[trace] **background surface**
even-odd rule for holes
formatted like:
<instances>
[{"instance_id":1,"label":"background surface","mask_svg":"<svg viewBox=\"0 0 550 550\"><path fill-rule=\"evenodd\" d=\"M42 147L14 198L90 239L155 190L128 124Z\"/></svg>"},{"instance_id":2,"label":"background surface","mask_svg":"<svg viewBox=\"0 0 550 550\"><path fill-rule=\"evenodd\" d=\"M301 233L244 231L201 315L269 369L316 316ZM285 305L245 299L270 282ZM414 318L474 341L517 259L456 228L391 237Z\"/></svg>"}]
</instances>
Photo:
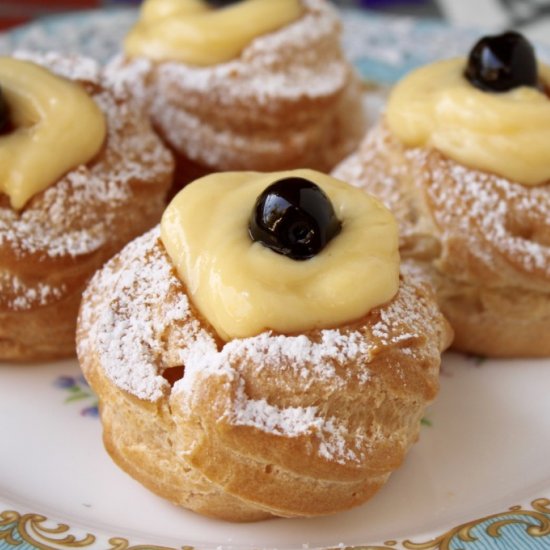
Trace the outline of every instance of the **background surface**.
<instances>
[{"instance_id":1,"label":"background surface","mask_svg":"<svg viewBox=\"0 0 550 550\"><path fill-rule=\"evenodd\" d=\"M360 7L388 13L396 13L435 17L457 24L506 28L510 27L521 28L537 39L550 41L550 0L332 0L337 4ZM35 17L62 11L124 5L139 5L141 0L0 0L0 28L6 28L23 23Z\"/></svg>"}]
</instances>

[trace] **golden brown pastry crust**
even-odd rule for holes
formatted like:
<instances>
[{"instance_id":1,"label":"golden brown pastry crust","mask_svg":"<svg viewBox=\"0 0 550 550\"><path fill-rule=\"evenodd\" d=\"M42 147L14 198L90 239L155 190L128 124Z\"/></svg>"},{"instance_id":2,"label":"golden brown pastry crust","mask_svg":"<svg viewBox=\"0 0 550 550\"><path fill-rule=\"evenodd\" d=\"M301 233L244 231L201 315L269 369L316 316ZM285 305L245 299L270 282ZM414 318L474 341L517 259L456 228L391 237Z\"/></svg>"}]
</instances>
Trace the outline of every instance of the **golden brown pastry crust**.
<instances>
[{"instance_id":1,"label":"golden brown pastry crust","mask_svg":"<svg viewBox=\"0 0 550 550\"><path fill-rule=\"evenodd\" d=\"M81 295L91 275L126 243L158 222L164 207L164 199L172 179L173 163L172 156L155 135L145 117L136 109L131 96L124 83L106 80L96 64L89 59L71 58L50 54L30 58L57 73L82 84L105 113L108 126L108 135L102 150L92 161L71 171L51 186L31 199L21 212L13 210L6 195L0 194L0 360L35 360L74 355L75 324Z\"/></svg>"},{"instance_id":2,"label":"golden brown pastry crust","mask_svg":"<svg viewBox=\"0 0 550 550\"><path fill-rule=\"evenodd\" d=\"M455 331L454 349L496 357L523 356L527 357L550 356L550 184L526 186L462 166L433 149L406 149L391 133L385 124L381 123L365 138L358 151L334 170L335 175L380 197L395 214L401 225L401 254L406 257L419 260L437 288L440 304Z\"/></svg>"},{"instance_id":3,"label":"golden brown pastry crust","mask_svg":"<svg viewBox=\"0 0 550 550\"><path fill-rule=\"evenodd\" d=\"M336 13L325 0L304 0L304 14L299 20L277 31L254 40L236 60L210 67L196 67L177 62L147 63L143 59L114 61L115 69L145 75L153 120L160 134L176 153L177 163L186 167L182 172L185 179L189 163L195 166L195 176L222 170L250 170L273 171L307 167L326 172L356 147L365 130L361 84L351 65L345 60L340 43L340 23Z\"/></svg>"},{"instance_id":4,"label":"golden brown pastry crust","mask_svg":"<svg viewBox=\"0 0 550 550\"><path fill-rule=\"evenodd\" d=\"M263 333L255 337L222 343L191 305L155 229L131 243L95 275L83 298L78 327L78 354L84 374L99 397L106 449L120 466L148 488L182 506L207 515L233 521L249 521L275 516L314 516L341 511L360 504L372 496L401 463L408 448L416 441L424 408L437 394L440 353L449 343L450 329L436 306L430 289L413 275L405 275L395 299L347 326L292 336ZM171 369L184 366L184 375L172 385L166 380Z\"/></svg>"}]
</instances>

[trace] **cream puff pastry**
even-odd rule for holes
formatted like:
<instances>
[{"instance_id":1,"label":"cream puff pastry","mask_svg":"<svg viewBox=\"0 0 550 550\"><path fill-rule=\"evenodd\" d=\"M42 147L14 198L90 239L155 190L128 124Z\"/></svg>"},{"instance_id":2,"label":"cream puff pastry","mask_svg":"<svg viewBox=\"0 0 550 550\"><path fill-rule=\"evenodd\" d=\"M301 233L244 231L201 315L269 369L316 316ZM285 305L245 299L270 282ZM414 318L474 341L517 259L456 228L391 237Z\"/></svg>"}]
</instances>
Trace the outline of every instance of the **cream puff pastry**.
<instances>
[{"instance_id":1,"label":"cream puff pastry","mask_svg":"<svg viewBox=\"0 0 550 550\"><path fill-rule=\"evenodd\" d=\"M340 22L335 11L326 0L245 0L229 2L214 2L206 0L147 0L142 8L141 17L126 39L124 56L114 61L114 70L146 75L146 90L155 126L176 154L182 178L189 180L189 175L224 170L277 170L306 167L327 171L356 147L365 130L360 82L354 70L344 57L340 43Z\"/></svg>"},{"instance_id":2,"label":"cream puff pastry","mask_svg":"<svg viewBox=\"0 0 550 550\"><path fill-rule=\"evenodd\" d=\"M160 227L135 240L96 274L84 295L78 326L78 356L85 375L99 397L105 447L118 465L152 491L181 506L206 515L232 521L252 521L276 516L289 517L317 516L345 510L368 500L399 466L418 435L423 411L437 394L440 353L449 343L450 331L428 286L404 265L400 275L396 222L379 201L333 178L307 169L270 174L254 172L214 174L188 185L168 206Z\"/></svg>"},{"instance_id":3,"label":"cream puff pastry","mask_svg":"<svg viewBox=\"0 0 550 550\"><path fill-rule=\"evenodd\" d=\"M536 60L533 48L521 35L512 32L479 40L467 59L442 61L415 71L396 86L392 93L382 122L365 138L358 151L340 165L333 174L380 197L395 214L401 224L401 252L404 257L419 260L436 285L441 307L455 331L454 347L459 350L496 357L525 356L550 356L550 101L547 92L550 82L550 68Z\"/></svg>"},{"instance_id":4,"label":"cream puff pastry","mask_svg":"<svg viewBox=\"0 0 550 550\"><path fill-rule=\"evenodd\" d=\"M96 63L90 59L65 57L55 54L14 58L0 58L0 83L2 128L0 138L0 360L35 360L74 355L76 318L82 292L93 273L126 243L158 222L173 173L173 158L152 130L149 121L136 109L129 91L122 81L111 81L104 76Z\"/></svg>"}]
</instances>

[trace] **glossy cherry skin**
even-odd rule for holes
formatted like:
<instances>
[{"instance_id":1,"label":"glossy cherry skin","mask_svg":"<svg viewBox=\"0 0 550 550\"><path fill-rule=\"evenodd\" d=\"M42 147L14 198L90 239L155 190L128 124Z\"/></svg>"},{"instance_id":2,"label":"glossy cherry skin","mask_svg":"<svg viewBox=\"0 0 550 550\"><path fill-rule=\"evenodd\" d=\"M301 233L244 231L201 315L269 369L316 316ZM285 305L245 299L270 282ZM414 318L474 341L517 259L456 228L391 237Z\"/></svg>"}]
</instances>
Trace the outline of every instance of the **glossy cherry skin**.
<instances>
[{"instance_id":1,"label":"glossy cherry skin","mask_svg":"<svg viewBox=\"0 0 550 550\"><path fill-rule=\"evenodd\" d=\"M9 112L9 107L2 92L2 90L0 87L0 134L6 133L10 131L11 126Z\"/></svg>"},{"instance_id":2,"label":"glossy cherry skin","mask_svg":"<svg viewBox=\"0 0 550 550\"><path fill-rule=\"evenodd\" d=\"M207 4L211 5L213 7L222 8L220 7L225 7L243 0L205 0Z\"/></svg>"},{"instance_id":3,"label":"glossy cherry skin","mask_svg":"<svg viewBox=\"0 0 550 550\"><path fill-rule=\"evenodd\" d=\"M537 87L539 83L536 57L534 49L530 42L520 33L509 31L497 36L485 36L477 42L469 54L468 63L465 73L466 77L472 85L484 91L497 92L505 92L521 86Z\"/></svg>"},{"instance_id":4,"label":"glossy cherry skin","mask_svg":"<svg viewBox=\"0 0 550 550\"><path fill-rule=\"evenodd\" d=\"M252 240L260 243L274 251L295 260L307 260L318 254L341 230L341 223L337 218L330 200L320 187L307 179L296 177L288 177L280 180L268 186L256 201L249 223L249 233Z\"/></svg>"}]
</instances>

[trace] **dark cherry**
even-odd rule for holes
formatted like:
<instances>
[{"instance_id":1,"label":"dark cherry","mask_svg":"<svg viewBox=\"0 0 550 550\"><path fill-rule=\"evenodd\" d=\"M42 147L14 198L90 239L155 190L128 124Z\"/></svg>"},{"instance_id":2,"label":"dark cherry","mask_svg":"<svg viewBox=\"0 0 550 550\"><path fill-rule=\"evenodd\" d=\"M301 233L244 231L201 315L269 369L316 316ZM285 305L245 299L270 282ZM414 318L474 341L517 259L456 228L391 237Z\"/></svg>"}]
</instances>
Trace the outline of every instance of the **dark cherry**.
<instances>
[{"instance_id":1,"label":"dark cherry","mask_svg":"<svg viewBox=\"0 0 550 550\"><path fill-rule=\"evenodd\" d=\"M252 240L261 243L276 252L296 260L306 260L318 254L341 230L341 224L327 195L315 184L307 179L296 177L289 177L277 181L266 188L256 201L249 223L249 233Z\"/></svg>"},{"instance_id":2,"label":"dark cherry","mask_svg":"<svg viewBox=\"0 0 550 550\"><path fill-rule=\"evenodd\" d=\"M206 0L207 4L208 4L214 7L225 7L243 0Z\"/></svg>"},{"instance_id":3,"label":"dark cherry","mask_svg":"<svg viewBox=\"0 0 550 550\"><path fill-rule=\"evenodd\" d=\"M10 131L11 126L9 112L9 108L7 103L2 92L2 90L0 87L0 134L6 133Z\"/></svg>"},{"instance_id":4,"label":"dark cherry","mask_svg":"<svg viewBox=\"0 0 550 550\"><path fill-rule=\"evenodd\" d=\"M465 75L471 84L484 91L497 92L505 92L520 86L537 87L538 83L537 63L534 49L530 42L521 34L513 31L509 31L495 36L485 36L478 41L470 52Z\"/></svg>"}]
</instances>

